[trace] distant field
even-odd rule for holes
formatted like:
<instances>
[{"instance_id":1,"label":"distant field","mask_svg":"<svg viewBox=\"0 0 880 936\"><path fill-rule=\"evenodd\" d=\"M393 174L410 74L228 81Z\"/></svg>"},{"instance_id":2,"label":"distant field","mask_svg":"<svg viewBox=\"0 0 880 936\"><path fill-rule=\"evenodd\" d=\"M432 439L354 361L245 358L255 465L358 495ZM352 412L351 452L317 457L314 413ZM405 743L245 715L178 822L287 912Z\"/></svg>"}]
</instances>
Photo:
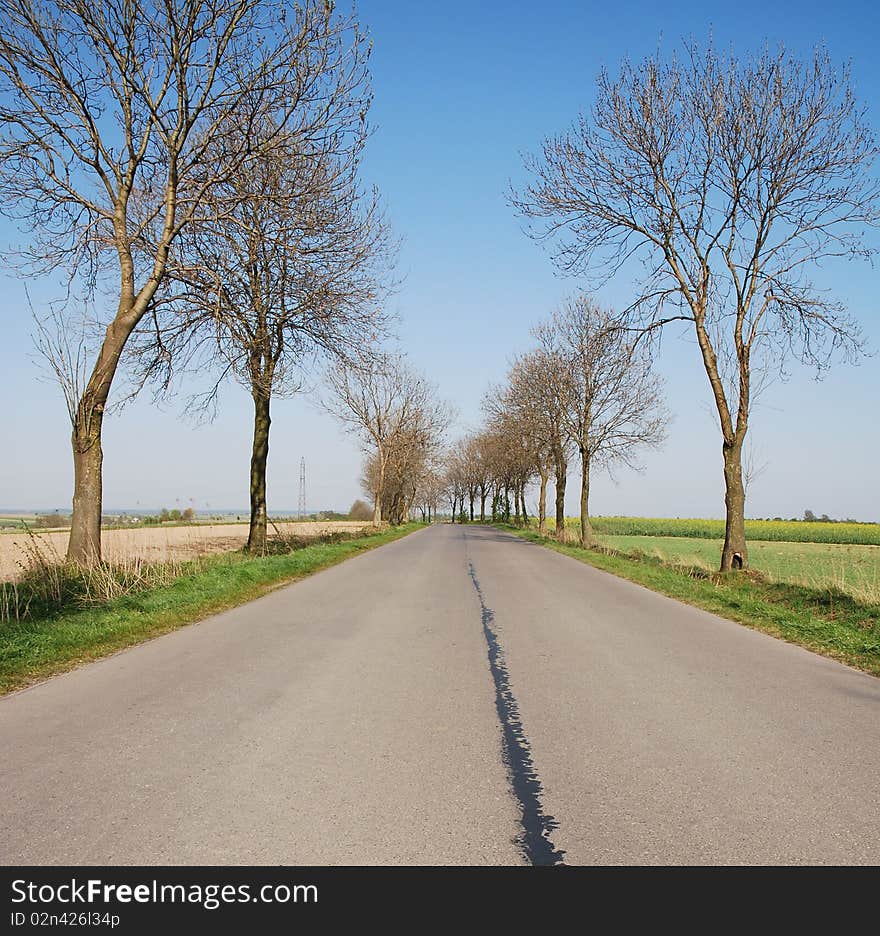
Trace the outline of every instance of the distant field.
<instances>
[{"instance_id":1,"label":"distant field","mask_svg":"<svg viewBox=\"0 0 880 936\"><path fill-rule=\"evenodd\" d=\"M26 523L32 523L35 517L32 513L27 515L10 515L0 516L0 532L7 530L14 530L23 528Z\"/></svg>"},{"instance_id":2,"label":"distant field","mask_svg":"<svg viewBox=\"0 0 880 936\"><path fill-rule=\"evenodd\" d=\"M746 533L749 540L776 542L824 543L880 546L880 524L868 523L746 520ZM718 540L724 538L724 520L617 517L596 517L592 519L594 530L600 534L623 536L681 537ZM578 519L569 518L566 523L575 527L578 523Z\"/></svg>"},{"instance_id":3,"label":"distant field","mask_svg":"<svg viewBox=\"0 0 880 936\"><path fill-rule=\"evenodd\" d=\"M776 542L752 540L748 543L750 567L761 572L773 581L804 585L813 588L835 587L864 603L880 603L880 546L806 542ZM713 571L718 568L723 541L679 536L598 535L601 543L625 553L641 552L646 555Z\"/></svg>"},{"instance_id":4,"label":"distant field","mask_svg":"<svg viewBox=\"0 0 880 936\"><path fill-rule=\"evenodd\" d=\"M248 524L193 525L107 530L102 533L102 545L105 560L118 561L135 556L151 561L184 560L210 554L238 549L247 541ZM0 538L0 581L10 581L19 578L30 539L27 535L12 532ZM278 527L285 536L312 538L332 531L347 532L361 532L372 524L352 521L299 522L279 523ZM41 551L49 557L61 559L66 551L69 534L65 532L36 532L35 537Z\"/></svg>"}]
</instances>

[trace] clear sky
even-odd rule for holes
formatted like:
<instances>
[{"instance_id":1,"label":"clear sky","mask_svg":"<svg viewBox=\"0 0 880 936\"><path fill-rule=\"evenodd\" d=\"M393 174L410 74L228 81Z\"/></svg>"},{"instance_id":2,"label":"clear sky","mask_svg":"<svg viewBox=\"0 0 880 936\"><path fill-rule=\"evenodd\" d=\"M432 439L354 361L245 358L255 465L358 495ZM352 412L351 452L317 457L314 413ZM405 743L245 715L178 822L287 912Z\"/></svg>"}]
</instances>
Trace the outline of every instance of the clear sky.
<instances>
[{"instance_id":1,"label":"clear sky","mask_svg":"<svg viewBox=\"0 0 880 936\"><path fill-rule=\"evenodd\" d=\"M868 104L872 125L880 130L880 65L876 50L880 13L870 0L851 0L836 5L788 0L711 5L693 2L470 2L416 3L403 0L362 0L358 14L374 38L374 133L363 177L381 188L394 229L403 242L400 258L401 287L392 300L402 345L460 412L457 433L479 425L482 393L502 377L512 356L529 346L529 329L580 284L557 276L544 250L527 239L504 197L509 184L523 181L520 152L533 149L545 135L564 129L591 100L598 68L676 45L685 34L705 40L711 29L717 44L748 53L766 39L805 54L823 39L836 61L851 59L858 95ZM749 490L748 516L800 516L805 511L880 521L879 357L856 367L839 366L817 385L810 373L794 365L789 381L771 386L754 411L751 434L756 462L767 466ZM251 410L247 394L234 385L224 394L218 418L205 427L186 422L176 402L157 408L147 396L105 422L105 507L240 508L246 506ZM0 396L3 406L3 456L0 460L0 508L68 508L72 475L66 413L57 387L40 379L29 341L32 328L22 283L8 270L0 297ZM593 512L670 516L723 516L720 440L710 410L708 386L689 340L668 335L659 361L675 420L664 449L645 458L645 471L594 482ZM300 456L307 460L309 506L346 509L359 494L360 452L332 420L302 397L275 402L269 465L269 511L296 509ZM880 349L880 318L877 313L878 269L851 263L820 274L860 319L873 349ZM626 302L629 284L622 280L608 285L601 298L610 304ZM0 221L0 245L15 244L18 235L8 223ZM576 479L571 478L568 511L576 511ZM47 292L35 283L30 289L38 307Z\"/></svg>"}]
</instances>

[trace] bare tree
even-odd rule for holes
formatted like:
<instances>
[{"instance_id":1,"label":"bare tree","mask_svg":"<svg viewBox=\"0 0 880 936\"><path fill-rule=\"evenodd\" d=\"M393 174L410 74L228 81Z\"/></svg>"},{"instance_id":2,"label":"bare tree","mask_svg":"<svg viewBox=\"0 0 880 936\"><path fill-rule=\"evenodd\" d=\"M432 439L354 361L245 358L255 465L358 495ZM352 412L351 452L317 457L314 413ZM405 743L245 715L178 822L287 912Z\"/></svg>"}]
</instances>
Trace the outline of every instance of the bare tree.
<instances>
[{"instance_id":1,"label":"bare tree","mask_svg":"<svg viewBox=\"0 0 880 936\"><path fill-rule=\"evenodd\" d=\"M409 517L416 503L423 479L430 475L432 458L436 453L438 441L417 427L411 432L401 433L388 445L384 474L381 484L381 496L380 505L382 518L395 525L405 522ZM363 489L374 497L379 489L380 459L375 451L366 461L362 483Z\"/></svg>"},{"instance_id":2,"label":"bare tree","mask_svg":"<svg viewBox=\"0 0 880 936\"><path fill-rule=\"evenodd\" d=\"M821 369L837 351L853 356L863 347L860 331L841 304L810 282L809 268L825 258L868 256L863 225L878 222L878 186L867 174L877 150L862 109L857 106L847 69L836 70L823 48L809 62L801 62L784 50L762 52L744 61L689 43L680 57L667 64L655 57L635 66L625 62L617 78L600 74L595 105L567 133L545 140L540 155L526 160L535 181L512 200L520 212L535 223L533 235L554 240L556 262L565 272L615 274L630 257L644 260L648 271L629 313L630 327L651 331L675 321L691 323L722 429L727 531L721 561L722 571L747 564L742 450L749 423L752 363L770 351L781 362L788 352ZM724 381L723 360L731 361L731 381Z\"/></svg>"},{"instance_id":3,"label":"bare tree","mask_svg":"<svg viewBox=\"0 0 880 936\"><path fill-rule=\"evenodd\" d=\"M447 467L444 477L444 495L450 509L450 521L453 525L462 508L460 506L463 502L464 493L461 479L459 475L456 471L454 465L450 465L447 460Z\"/></svg>"},{"instance_id":4,"label":"bare tree","mask_svg":"<svg viewBox=\"0 0 880 936\"><path fill-rule=\"evenodd\" d=\"M327 380L330 393L324 404L346 429L358 435L371 462L366 473L374 502L374 522L378 524L383 518L383 505L389 476L399 471L407 458L438 444L451 419L451 410L436 399L434 387L399 355L379 355L356 366L342 364L328 371Z\"/></svg>"},{"instance_id":5,"label":"bare tree","mask_svg":"<svg viewBox=\"0 0 880 936\"><path fill-rule=\"evenodd\" d=\"M445 478L447 499L450 499L452 516L450 521L454 523L459 512L464 512L464 505L468 490L468 482L469 468L464 449L464 444L460 442L445 453L444 461L445 465Z\"/></svg>"},{"instance_id":6,"label":"bare tree","mask_svg":"<svg viewBox=\"0 0 880 936\"><path fill-rule=\"evenodd\" d=\"M438 506L443 500L445 488L445 477L439 460L430 460L418 481L415 503L421 512L423 521L430 523L434 521Z\"/></svg>"},{"instance_id":7,"label":"bare tree","mask_svg":"<svg viewBox=\"0 0 880 936\"><path fill-rule=\"evenodd\" d=\"M348 514L349 519L356 521L366 521L372 519L372 509L363 501L358 499L353 502Z\"/></svg>"},{"instance_id":8,"label":"bare tree","mask_svg":"<svg viewBox=\"0 0 880 936\"><path fill-rule=\"evenodd\" d=\"M454 452L461 464L460 471L465 480L468 495L470 519L476 520L476 504L479 499L479 519L482 523L486 518L486 501L492 485L495 471L494 456L495 438L490 430L484 431L467 437L460 441Z\"/></svg>"},{"instance_id":9,"label":"bare tree","mask_svg":"<svg viewBox=\"0 0 880 936\"><path fill-rule=\"evenodd\" d=\"M468 516L472 523L476 518L476 507L478 498L480 502L480 520L485 521L485 503L493 474L491 441L485 433L465 437L457 442L446 455L446 472L448 477L454 477L467 499L468 505Z\"/></svg>"},{"instance_id":10,"label":"bare tree","mask_svg":"<svg viewBox=\"0 0 880 936\"><path fill-rule=\"evenodd\" d=\"M4 212L24 222L31 235L21 259L23 269L66 272L71 288L100 289L113 297L101 344L73 417L74 496L68 558L81 564L99 560L102 498L102 424L111 386L128 339L148 311L163 278L173 242L187 226L204 219L214 187L248 171L252 159L274 149L281 134L295 124L302 135L311 122L318 129L344 80L327 76L360 72L365 44L350 19L338 18L325 0L303 0L291 9L261 0L132 0L122 4L99 0L0 0L0 193ZM246 123L253 126L253 135L231 132Z\"/></svg>"},{"instance_id":11,"label":"bare tree","mask_svg":"<svg viewBox=\"0 0 880 936\"><path fill-rule=\"evenodd\" d=\"M658 446L664 437L668 416L661 402L660 380L652 373L651 359L637 341L622 328L614 314L600 309L587 295L580 295L567 303L534 332L542 349L563 365L548 372L549 380L558 374L564 375L556 392L563 402L562 419L564 427L579 454L581 463L580 520L580 540L583 545L591 545L593 540L589 511L591 471L594 466L610 468L616 464L637 468L636 455L640 449Z\"/></svg>"},{"instance_id":12,"label":"bare tree","mask_svg":"<svg viewBox=\"0 0 880 936\"><path fill-rule=\"evenodd\" d=\"M505 387L488 394L484 407L504 440L504 447L518 446L517 459L521 465L528 463L530 474L536 473L540 476L539 527L543 532L546 511L546 488L551 464L555 479L555 532L560 538L565 534L565 498L570 444L564 421L571 375L558 355L545 349L537 349L517 358L511 366Z\"/></svg>"},{"instance_id":13,"label":"bare tree","mask_svg":"<svg viewBox=\"0 0 880 936\"><path fill-rule=\"evenodd\" d=\"M305 371L318 357L353 361L384 334L386 316L381 311L389 244L375 192L365 199L358 190L357 171L366 132L363 104L368 95L365 87L355 86L333 114L326 115L320 142L289 133L276 153L254 162L247 172L220 186L213 196L229 207L216 221L192 227L177 240L166 278L167 292L143 337L146 371L169 385L172 363L201 372L219 371L219 379L199 402L213 404L219 384L229 373L247 388L255 404L250 473L250 528L246 550L264 552L267 539L266 475L273 396L298 391Z\"/></svg>"}]
</instances>

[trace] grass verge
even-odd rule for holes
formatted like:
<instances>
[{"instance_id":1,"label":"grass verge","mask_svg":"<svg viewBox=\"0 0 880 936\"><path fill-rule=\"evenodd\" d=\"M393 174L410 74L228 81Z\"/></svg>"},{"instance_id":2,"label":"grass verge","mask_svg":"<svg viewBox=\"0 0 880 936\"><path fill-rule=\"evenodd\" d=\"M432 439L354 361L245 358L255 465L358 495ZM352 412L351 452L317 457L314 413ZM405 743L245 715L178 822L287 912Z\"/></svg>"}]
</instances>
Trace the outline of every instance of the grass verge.
<instances>
[{"instance_id":1,"label":"grass verge","mask_svg":"<svg viewBox=\"0 0 880 936\"><path fill-rule=\"evenodd\" d=\"M172 583L137 591L92 607L64 609L53 613L0 624L0 693L5 693L138 643L254 599L279 586L290 583L370 549L386 544L419 529L422 524L411 524L343 541L318 543L279 554L251 557L241 553L225 553L184 564Z\"/></svg>"},{"instance_id":2,"label":"grass verge","mask_svg":"<svg viewBox=\"0 0 880 936\"><path fill-rule=\"evenodd\" d=\"M535 531L507 525L498 525L504 530L666 595L856 667L880 677L880 606L862 603L835 588L816 589L794 584L768 581L757 573L710 573L699 567L678 565L645 555L627 555L608 549L585 549L580 546L560 543Z\"/></svg>"}]
</instances>

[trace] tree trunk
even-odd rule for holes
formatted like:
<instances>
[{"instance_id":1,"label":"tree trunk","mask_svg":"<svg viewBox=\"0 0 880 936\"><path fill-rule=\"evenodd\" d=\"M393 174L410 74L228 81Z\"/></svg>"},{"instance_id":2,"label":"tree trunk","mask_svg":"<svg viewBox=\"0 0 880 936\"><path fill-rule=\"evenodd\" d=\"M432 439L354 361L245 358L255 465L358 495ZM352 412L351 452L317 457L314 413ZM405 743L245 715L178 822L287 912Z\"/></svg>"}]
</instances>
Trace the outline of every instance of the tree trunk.
<instances>
[{"instance_id":1,"label":"tree trunk","mask_svg":"<svg viewBox=\"0 0 880 936\"><path fill-rule=\"evenodd\" d=\"M116 318L108 327L93 370L85 390L79 400L71 439L74 464L74 485L71 527L66 560L81 566L87 566L101 561L102 473L103 452L102 447L102 428L104 412L113 380L123 348L136 322L130 317L130 300L122 299Z\"/></svg>"},{"instance_id":2,"label":"tree trunk","mask_svg":"<svg viewBox=\"0 0 880 936\"><path fill-rule=\"evenodd\" d=\"M517 483L514 483L514 500L515 522L518 526L520 523L520 508L519 487Z\"/></svg>"},{"instance_id":3,"label":"tree trunk","mask_svg":"<svg viewBox=\"0 0 880 936\"><path fill-rule=\"evenodd\" d=\"M581 477L580 510L580 538L582 546L588 547L593 544L593 532L590 520L589 513L590 469L590 458L587 452L581 451L582 470Z\"/></svg>"},{"instance_id":4,"label":"tree trunk","mask_svg":"<svg viewBox=\"0 0 880 936\"><path fill-rule=\"evenodd\" d=\"M78 404L72 437L74 464L74 488L70 538L68 543L67 560L79 565L88 565L101 560L102 471L103 454L101 437L103 418L111 387L123 349L132 332L143 317L165 271L169 245L173 234L176 198L166 198L163 237L153 260L151 276L138 293L135 289L135 268L131 253L124 203L117 200L113 223L116 237L115 243L120 265L120 294L116 314L108 326L91 375ZM168 179L177 178L175 158L168 167Z\"/></svg>"},{"instance_id":5,"label":"tree trunk","mask_svg":"<svg viewBox=\"0 0 880 936\"><path fill-rule=\"evenodd\" d=\"M724 443L723 447L726 515L725 538L721 561L721 571L729 571L733 569L748 567L748 556L744 523L745 503L745 492L742 474L742 450L743 440L741 438L732 444Z\"/></svg>"},{"instance_id":6,"label":"tree trunk","mask_svg":"<svg viewBox=\"0 0 880 936\"><path fill-rule=\"evenodd\" d=\"M529 520L527 512L525 496L525 483L523 483L520 488L520 496L522 511L522 517L524 525L528 525Z\"/></svg>"},{"instance_id":7,"label":"tree trunk","mask_svg":"<svg viewBox=\"0 0 880 936\"><path fill-rule=\"evenodd\" d=\"M539 513L538 519L539 523L538 529L540 534L544 534L546 529L546 497L548 477L548 472L543 466L540 470L540 480L539 503L538 507Z\"/></svg>"},{"instance_id":8,"label":"tree trunk","mask_svg":"<svg viewBox=\"0 0 880 936\"><path fill-rule=\"evenodd\" d=\"M485 507L487 495L487 489L485 485L480 487L480 521L485 523Z\"/></svg>"},{"instance_id":9,"label":"tree trunk","mask_svg":"<svg viewBox=\"0 0 880 936\"><path fill-rule=\"evenodd\" d=\"M249 553L265 553L267 542L267 519L266 474L269 445L270 415L270 397L260 394L254 394L254 403L255 408L252 453L250 472L250 523L249 534L245 549Z\"/></svg>"},{"instance_id":10,"label":"tree trunk","mask_svg":"<svg viewBox=\"0 0 880 936\"><path fill-rule=\"evenodd\" d=\"M377 489L374 493L374 502L373 523L377 526L382 522L382 498L384 490L384 482L385 466L383 457L380 450L379 457L379 472L378 485Z\"/></svg>"},{"instance_id":11,"label":"tree trunk","mask_svg":"<svg viewBox=\"0 0 880 936\"><path fill-rule=\"evenodd\" d=\"M565 459L560 455L556 460L556 477L555 510L556 517L555 522L555 530L557 537L562 538L564 534L565 522L565 493L567 477L567 465Z\"/></svg>"},{"instance_id":12,"label":"tree trunk","mask_svg":"<svg viewBox=\"0 0 880 936\"><path fill-rule=\"evenodd\" d=\"M89 428L85 428L79 418L71 437L74 466L74 486L72 522L67 554L67 560L83 567L101 561L102 473L103 456L101 438L102 411L93 415Z\"/></svg>"},{"instance_id":13,"label":"tree trunk","mask_svg":"<svg viewBox=\"0 0 880 936\"><path fill-rule=\"evenodd\" d=\"M475 495L476 493L472 488L469 492L469 512L470 522L473 522L475 518Z\"/></svg>"}]
</instances>

